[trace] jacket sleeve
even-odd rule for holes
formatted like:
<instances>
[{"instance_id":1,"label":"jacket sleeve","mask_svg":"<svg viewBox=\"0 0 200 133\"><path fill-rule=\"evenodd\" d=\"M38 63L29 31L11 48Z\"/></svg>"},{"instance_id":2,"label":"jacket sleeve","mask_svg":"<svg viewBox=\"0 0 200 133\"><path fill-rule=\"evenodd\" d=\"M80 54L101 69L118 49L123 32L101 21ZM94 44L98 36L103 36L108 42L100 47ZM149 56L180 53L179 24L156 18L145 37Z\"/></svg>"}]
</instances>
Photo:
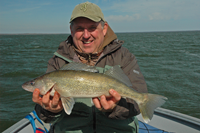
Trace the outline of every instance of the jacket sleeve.
<instances>
[{"instance_id":1,"label":"jacket sleeve","mask_svg":"<svg viewBox=\"0 0 200 133\"><path fill-rule=\"evenodd\" d=\"M137 61L134 55L127 50L129 49L123 48L122 48L120 52L122 54L116 53L122 57L119 57L121 62L119 63L121 66L121 67L124 72L129 78L132 84L132 88L138 92L143 93L147 93L147 86L144 78L137 63ZM124 119L132 117L137 115L140 114L139 106L138 105L134 100L127 98L121 98L121 99L118 104L114 109L112 112L108 112L105 114L107 114L109 118L118 119Z\"/></svg>"},{"instance_id":2,"label":"jacket sleeve","mask_svg":"<svg viewBox=\"0 0 200 133\"><path fill-rule=\"evenodd\" d=\"M46 123L52 123L52 124L56 122L60 119L61 113L64 111L62 111L58 113L53 113L47 110L43 109L40 105L36 104L35 106L35 110L39 118L45 122Z\"/></svg>"},{"instance_id":3,"label":"jacket sleeve","mask_svg":"<svg viewBox=\"0 0 200 133\"><path fill-rule=\"evenodd\" d=\"M59 69L65 64L67 64L65 63L67 62L62 59L54 55L48 62L47 70L46 73L54 71Z\"/></svg>"}]
</instances>

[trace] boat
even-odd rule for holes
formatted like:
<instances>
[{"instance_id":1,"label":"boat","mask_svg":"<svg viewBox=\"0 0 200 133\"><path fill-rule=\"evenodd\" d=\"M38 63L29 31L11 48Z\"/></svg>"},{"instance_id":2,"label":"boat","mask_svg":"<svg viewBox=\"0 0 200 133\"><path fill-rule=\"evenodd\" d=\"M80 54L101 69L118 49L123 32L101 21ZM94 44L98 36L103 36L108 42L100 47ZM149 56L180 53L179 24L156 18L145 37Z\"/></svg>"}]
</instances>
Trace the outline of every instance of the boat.
<instances>
[{"instance_id":1,"label":"boat","mask_svg":"<svg viewBox=\"0 0 200 133\"><path fill-rule=\"evenodd\" d=\"M200 119L190 116L177 112L170 110L162 108L158 108L154 111L154 115L152 119L148 124L144 123L144 122L141 115L138 115L137 117L139 121L139 133L200 133ZM31 124L35 123L35 126L39 129L44 130L42 131L49 130L51 125L47 123L42 122L38 117L33 114L35 113L34 111L32 112L24 118L10 127L4 131L2 132L5 133L34 133L33 125ZM35 121L33 121L31 123L31 119Z\"/></svg>"},{"instance_id":2,"label":"boat","mask_svg":"<svg viewBox=\"0 0 200 133\"><path fill-rule=\"evenodd\" d=\"M200 119L187 115L181 113L166 109L162 108L157 108L154 112L153 118L152 119L148 124L144 123L144 122L141 115L137 116L137 117L139 121L139 125L140 129L139 128L139 133L178 133L200 133Z\"/></svg>"}]
</instances>

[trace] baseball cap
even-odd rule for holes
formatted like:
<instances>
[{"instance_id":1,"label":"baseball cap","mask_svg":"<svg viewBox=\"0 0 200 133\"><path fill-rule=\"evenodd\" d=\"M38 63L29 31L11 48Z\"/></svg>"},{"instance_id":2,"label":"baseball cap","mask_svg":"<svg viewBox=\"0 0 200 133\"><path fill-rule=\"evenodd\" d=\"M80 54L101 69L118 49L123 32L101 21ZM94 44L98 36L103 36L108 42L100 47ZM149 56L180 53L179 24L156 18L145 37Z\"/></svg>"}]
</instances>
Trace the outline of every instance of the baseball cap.
<instances>
[{"instance_id":1,"label":"baseball cap","mask_svg":"<svg viewBox=\"0 0 200 133\"><path fill-rule=\"evenodd\" d=\"M100 7L93 3L88 2L84 2L86 3L83 3L76 5L73 11L71 16L70 23L75 19L79 17L84 17L89 19L95 22L99 22L101 20L105 21L104 16L100 8Z\"/></svg>"}]
</instances>

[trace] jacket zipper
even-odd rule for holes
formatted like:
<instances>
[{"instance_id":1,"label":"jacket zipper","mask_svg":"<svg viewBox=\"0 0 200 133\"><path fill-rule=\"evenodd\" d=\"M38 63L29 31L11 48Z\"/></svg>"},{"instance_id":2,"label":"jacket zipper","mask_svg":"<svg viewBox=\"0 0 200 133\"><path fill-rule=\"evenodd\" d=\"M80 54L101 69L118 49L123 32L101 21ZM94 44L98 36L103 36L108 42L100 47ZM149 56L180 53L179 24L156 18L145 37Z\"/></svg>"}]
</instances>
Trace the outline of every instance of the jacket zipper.
<instances>
[{"instance_id":1,"label":"jacket zipper","mask_svg":"<svg viewBox=\"0 0 200 133\"><path fill-rule=\"evenodd\" d=\"M89 55L88 60L89 64L91 60L91 55L89 53L88 55Z\"/></svg>"},{"instance_id":2,"label":"jacket zipper","mask_svg":"<svg viewBox=\"0 0 200 133\"><path fill-rule=\"evenodd\" d=\"M95 106L92 106L92 110L93 118L93 129L94 133L96 133L96 117Z\"/></svg>"}]
</instances>

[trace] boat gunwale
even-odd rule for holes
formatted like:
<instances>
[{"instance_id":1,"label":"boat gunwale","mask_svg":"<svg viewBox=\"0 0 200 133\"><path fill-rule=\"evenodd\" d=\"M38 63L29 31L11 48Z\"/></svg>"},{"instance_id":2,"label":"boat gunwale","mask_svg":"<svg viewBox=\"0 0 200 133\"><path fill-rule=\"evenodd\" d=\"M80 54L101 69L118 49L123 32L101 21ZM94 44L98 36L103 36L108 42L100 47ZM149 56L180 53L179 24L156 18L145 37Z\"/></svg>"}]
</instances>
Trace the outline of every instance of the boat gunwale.
<instances>
[{"instance_id":1,"label":"boat gunwale","mask_svg":"<svg viewBox=\"0 0 200 133\"><path fill-rule=\"evenodd\" d=\"M169 119L173 121L175 121L184 125L191 127L195 129L200 130L200 119L187 115L181 113L166 109L160 107L158 108L154 111L154 115L155 114L159 116L163 117L167 119Z\"/></svg>"}]
</instances>

